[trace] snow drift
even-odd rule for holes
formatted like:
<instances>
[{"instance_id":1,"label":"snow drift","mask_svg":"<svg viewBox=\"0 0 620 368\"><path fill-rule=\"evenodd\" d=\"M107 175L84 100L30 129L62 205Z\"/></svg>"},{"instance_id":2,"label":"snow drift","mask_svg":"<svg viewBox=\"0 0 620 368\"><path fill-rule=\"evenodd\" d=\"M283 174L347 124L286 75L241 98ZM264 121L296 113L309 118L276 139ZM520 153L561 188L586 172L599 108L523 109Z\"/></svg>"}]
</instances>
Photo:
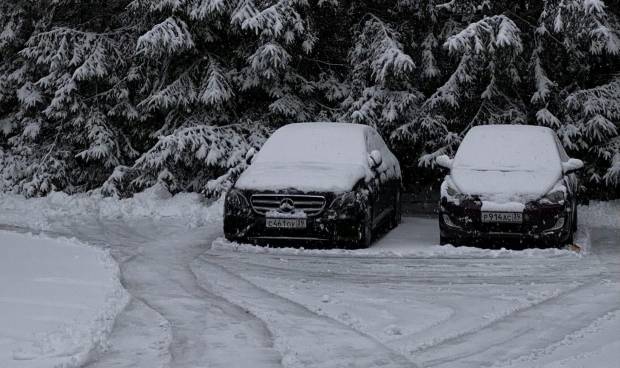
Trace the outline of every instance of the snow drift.
<instances>
[{"instance_id":1,"label":"snow drift","mask_svg":"<svg viewBox=\"0 0 620 368\"><path fill-rule=\"evenodd\" d=\"M106 348L107 340L116 316L125 306L128 301L128 295L119 282L119 269L107 252L91 247L72 239L53 239L46 237L0 231L0 244L3 254L0 258L0 327L0 366L18 368L79 367L88 361L91 356Z\"/></svg>"}]
</instances>

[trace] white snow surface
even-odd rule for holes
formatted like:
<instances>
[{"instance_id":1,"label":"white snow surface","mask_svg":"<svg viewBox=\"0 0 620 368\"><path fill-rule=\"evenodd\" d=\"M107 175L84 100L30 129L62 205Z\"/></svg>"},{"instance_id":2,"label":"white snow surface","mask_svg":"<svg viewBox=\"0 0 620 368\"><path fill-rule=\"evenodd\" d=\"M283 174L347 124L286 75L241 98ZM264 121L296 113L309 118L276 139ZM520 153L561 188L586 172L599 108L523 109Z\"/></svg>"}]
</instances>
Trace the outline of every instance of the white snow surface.
<instances>
[{"instance_id":1,"label":"white snow surface","mask_svg":"<svg viewBox=\"0 0 620 368\"><path fill-rule=\"evenodd\" d=\"M367 158L365 132L367 128L365 125L342 123L303 123L289 124L277 130L273 134L265 143L257 155L254 163L290 163L295 164L301 162L337 163L365 165Z\"/></svg>"},{"instance_id":2,"label":"white snow surface","mask_svg":"<svg viewBox=\"0 0 620 368\"><path fill-rule=\"evenodd\" d=\"M37 236L30 234L21 234L0 230L0 247L2 251L0 262L0 367L23 368L80 367L94 354L105 349L116 316L127 303L128 295L120 284L118 266L106 252L88 246L73 239L52 239L46 236Z\"/></svg>"},{"instance_id":3,"label":"white snow surface","mask_svg":"<svg viewBox=\"0 0 620 368\"><path fill-rule=\"evenodd\" d=\"M435 219L405 217L401 226L385 235L381 240L368 249L349 250L345 249L308 249L301 247L277 247L261 246L231 242L222 237L215 240L212 245L212 249L247 253L281 255L300 255L334 257L383 258L387 257L406 258L454 258L458 259L477 258L538 258L561 257L578 257L583 256L584 252L579 253L566 249L551 248L547 249L529 248L523 250L499 249L485 249L463 246L455 247L451 245L440 246L436 238ZM576 242L580 244L587 253L589 239L586 230L582 229L578 234ZM409 233L413 229L417 229L416 234Z\"/></svg>"},{"instance_id":4,"label":"white snow surface","mask_svg":"<svg viewBox=\"0 0 620 368\"><path fill-rule=\"evenodd\" d=\"M520 202L510 202L500 203L489 201L482 201L481 211L487 211L510 212L523 212L525 208L525 204Z\"/></svg>"},{"instance_id":5,"label":"white snow surface","mask_svg":"<svg viewBox=\"0 0 620 368\"><path fill-rule=\"evenodd\" d=\"M451 174L453 182L462 193L482 196L494 202L517 201L521 202L537 198L547 193L561 178L562 170L559 153L551 130L543 127L516 125L486 125L472 128L467 134L460 145L454 159Z\"/></svg>"},{"instance_id":6,"label":"white snow surface","mask_svg":"<svg viewBox=\"0 0 620 368\"><path fill-rule=\"evenodd\" d=\"M152 219L158 221L164 221L169 218L182 218L189 228L204 226L212 216L215 209L222 209L222 201L212 208L207 206L202 195L195 193L181 193L173 196L165 189L159 186L154 186L128 199L120 199L82 194L70 195L60 192L54 192L45 197L25 200L22 196L9 194L0 194L0 201L2 210L0 214L0 223L24 227L39 230L52 230L49 220L60 221L64 219L73 220L81 216L96 217L104 219L124 219L128 221L139 219Z\"/></svg>"},{"instance_id":7,"label":"white snow surface","mask_svg":"<svg viewBox=\"0 0 620 368\"><path fill-rule=\"evenodd\" d=\"M41 224L54 233L72 235L85 242L106 247L120 265L124 283L132 297L128 306L117 318L107 348L87 363L87 368L216 367L453 367L615 367L619 354L618 316L620 306L620 202L592 202L590 206L580 206L580 228L576 242L586 248L580 253L564 249L497 250L463 247L439 247L436 218L404 218L404 222L365 250L301 249L292 242L290 248L273 248L229 243L222 239L221 204L193 204L184 195L171 197L160 191L152 191L140 199L111 200L93 207L86 198L67 197L64 202L82 206L80 210L46 199L27 200L14 196L0 196L0 203L13 206L0 214L0 222ZM191 206L185 216L181 208L167 208L169 216L152 217L143 215L158 207Z\"/></svg>"},{"instance_id":8,"label":"white snow surface","mask_svg":"<svg viewBox=\"0 0 620 368\"><path fill-rule=\"evenodd\" d=\"M330 164L305 162L301 163L273 163L255 162L242 174L234 186L240 189L269 190L295 189L304 192L322 192L326 191L341 192L350 191L359 180L366 177L368 169L364 166L356 164L330 163Z\"/></svg>"},{"instance_id":9,"label":"white snow surface","mask_svg":"<svg viewBox=\"0 0 620 368\"><path fill-rule=\"evenodd\" d=\"M326 191L339 192L350 191L359 180L370 181L374 176L368 161L369 151L376 150L381 151L382 163L375 169L381 179L400 177L400 167L396 158L387 148L376 131L368 126L359 124L315 122L289 124L277 130L265 143L251 164L241 175L235 184L237 189L273 190L295 189L304 192L322 192Z\"/></svg>"}]
</instances>

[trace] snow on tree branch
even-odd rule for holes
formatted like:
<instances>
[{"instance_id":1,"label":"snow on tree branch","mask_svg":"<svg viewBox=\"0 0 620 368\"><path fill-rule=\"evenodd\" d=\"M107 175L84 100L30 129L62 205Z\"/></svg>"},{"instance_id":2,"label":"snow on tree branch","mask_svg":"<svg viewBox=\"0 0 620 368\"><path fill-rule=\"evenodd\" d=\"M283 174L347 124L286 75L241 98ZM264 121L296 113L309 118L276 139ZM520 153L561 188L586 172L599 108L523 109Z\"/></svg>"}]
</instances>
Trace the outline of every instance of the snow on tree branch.
<instances>
[{"instance_id":1,"label":"snow on tree branch","mask_svg":"<svg viewBox=\"0 0 620 368\"><path fill-rule=\"evenodd\" d=\"M186 24L181 20L175 17L170 17L155 26L143 35L138 38L136 51L140 54L144 54L150 57L156 57L164 55L171 55L189 50L194 48L194 42Z\"/></svg>"},{"instance_id":2,"label":"snow on tree branch","mask_svg":"<svg viewBox=\"0 0 620 368\"><path fill-rule=\"evenodd\" d=\"M167 136L162 136L154 146L137 160L133 168L137 172L137 176L131 184L141 188L149 187L157 183L163 184L171 191L189 190L202 191L210 195L214 195L224 189L231 183L246 165L245 156L250 149L259 149L268 134L267 130L254 124L241 124L235 125L222 126L198 125L181 128ZM208 185L209 179L214 177L218 185ZM217 177L225 175L225 180L218 181Z\"/></svg>"}]
</instances>

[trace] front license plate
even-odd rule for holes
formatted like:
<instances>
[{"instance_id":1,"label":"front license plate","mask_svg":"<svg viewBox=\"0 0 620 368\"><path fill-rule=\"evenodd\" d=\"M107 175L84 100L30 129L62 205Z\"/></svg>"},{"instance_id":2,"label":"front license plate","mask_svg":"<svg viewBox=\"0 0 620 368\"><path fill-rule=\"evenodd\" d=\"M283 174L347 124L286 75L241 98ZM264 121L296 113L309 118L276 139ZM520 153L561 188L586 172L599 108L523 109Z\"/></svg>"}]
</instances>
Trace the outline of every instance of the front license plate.
<instances>
[{"instance_id":1,"label":"front license plate","mask_svg":"<svg viewBox=\"0 0 620 368\"><path fill-rule=\"evenodd\" d=\"M266 228L278 228L295 229L299 229L306 228L306 219L292 219L270 218L266 218Z\"/></svg>"},{"instance_id":2,"label":"front license plate","mask_svg":"<svg viewBox=\"0 0 620 368\"><path fill-rule=\"evenodd\" d=\"M482 212L482 223L522 223L523 219L523 214L519 212Z\"/></svg>"}]
</instances>

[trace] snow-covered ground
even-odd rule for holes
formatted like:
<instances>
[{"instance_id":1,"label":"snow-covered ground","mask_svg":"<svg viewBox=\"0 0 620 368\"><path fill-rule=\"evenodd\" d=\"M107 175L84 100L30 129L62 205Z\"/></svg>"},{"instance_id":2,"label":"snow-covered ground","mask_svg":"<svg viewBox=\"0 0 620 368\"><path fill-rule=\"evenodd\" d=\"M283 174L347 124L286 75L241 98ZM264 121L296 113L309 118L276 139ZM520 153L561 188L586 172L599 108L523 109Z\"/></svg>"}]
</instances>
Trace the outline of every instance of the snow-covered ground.
<instances>
[{"instance_id":1,"label":"snow-covered ground","mask_svg":"<svg viewBox=\"0 0 620 368\"><path fill-rule=\"evenodd\" d=\"M0 196L0 223L46 230L52 235L69 236L109 250L120 266L122 282L132 296L126 309L118 316L106 352L91 355L87 367L403 367L616 367L620 356L620 208L620 202L597 203L579 209L581 225L578 240L586 249L580 253L558 249L518 251L439 247L436 219L406 217L403 224L377 241L371 249L354 251L256 247L229 243L221 238L221 202L209 206L194 195L170 196L156 189L129 201L58 195L27 201L15 196Z\"/></svg>"},{"instance_id":2,"label":"snow-covered ground","mask_svg":"<svg viewBox=\"0 0 620 368\"><path fill-rule=\"evenodd\" d=\"M93 353L105 349L108 335L112 329L115 317L124 307L127 301L127 294L120 284L117 265L105 252L70 239L53 239L43 236L11 232L0 229L0 247L2 254L0 260L0 366L15 368L79 367L86 362Z\"/></svg>"}]
</instances>

